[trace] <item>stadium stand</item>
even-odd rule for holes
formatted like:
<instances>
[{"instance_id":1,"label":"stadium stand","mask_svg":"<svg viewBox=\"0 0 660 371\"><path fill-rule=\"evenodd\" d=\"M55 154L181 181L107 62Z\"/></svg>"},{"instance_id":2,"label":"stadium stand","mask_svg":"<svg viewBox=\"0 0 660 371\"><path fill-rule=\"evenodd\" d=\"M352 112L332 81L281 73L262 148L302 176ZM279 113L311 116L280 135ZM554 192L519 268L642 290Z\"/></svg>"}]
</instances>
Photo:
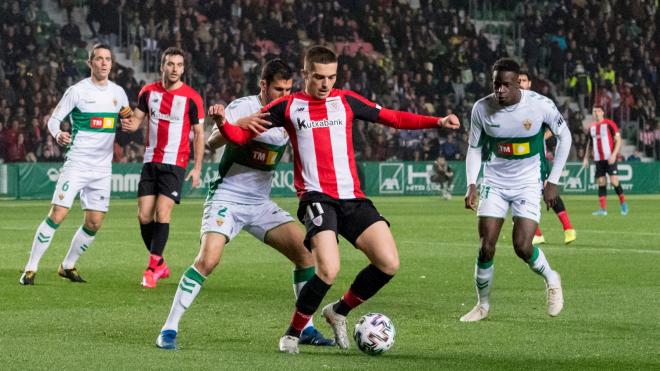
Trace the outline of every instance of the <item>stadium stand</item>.
<instances>
[{"instance_id":1,"label":"stadium stand","mask_svg":"<svg viewBox=\"0 0 660 371\"><path fill-rule=\"evenodd\" d=\"M301 52L307 46L318 43L334 46L341 58L337 87L352 89L386 106L428 114L456 113L467 125L472 102L490 92L488 65L501 56L514 56L524 61L533 78L533 89L554 99L567 120L575 137L571 160L582 157L586 143L584 127L594 102L606 106L606 114L620 124L627 144L622 154L627 157L637 148L645 158L660 159L660 139L658 66L660 57L657 4L638 0L593 0L545 2L539 1L362 1L338 0L333 2L244 0L151 0L143 2L100 0L77 1L11 0L0 3L1 34L0 39L0 161L8 162L61 160L62 150L54 144L45 126L49 114L69 84L89 74L85 64L87 46L98 40L112 44L121 62L111 78L125 88L133 105L144 82L157 78L160 50L176 45L190 52L185 81L201 92L206 104L221 103L257 91L258 67L266 60L277 55L299 70ZM353 128L358 160L434 160L440 153L449 159L464 159L467 138L465 128L446 143L436 131L399 131L359 122ZM118 134L115 160L123 162L141 161L144 133ZM57 22L43 9L61 7Z\"/></svg>"}]
</instances>

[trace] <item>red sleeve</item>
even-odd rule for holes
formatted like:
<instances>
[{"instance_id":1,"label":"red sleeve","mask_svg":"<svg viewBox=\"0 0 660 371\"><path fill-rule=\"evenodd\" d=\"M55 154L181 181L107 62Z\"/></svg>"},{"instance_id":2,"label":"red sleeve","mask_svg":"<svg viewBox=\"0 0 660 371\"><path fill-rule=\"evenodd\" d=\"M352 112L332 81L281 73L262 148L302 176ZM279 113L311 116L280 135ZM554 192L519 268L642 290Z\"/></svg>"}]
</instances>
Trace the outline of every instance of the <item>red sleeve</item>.
<instances>
[{"instance_id":1,"label":"red sleeve","mask_svg":"<svg viewBox=\"0 0 660 371\"><path fill-rule=\"evenodd\" d=\"M419 129L435 128L439 127L438 122L440 118L437 117L421 115L407 112L391 110L386 108L381 108L379 113L377 122L387 126L399 129L406 129L410 130Z\"/></svg>"},{"instance_id":2,"label":"red sleeve","mask_svg":"<svg viewBox=\"0 0 660 371\"><path fill-rule=\"evenodd\" d=\"M345 90L340 92L344 95L356 118L372 122L376 122L399 129L425 129L438 127L438 117L425 116L407 112L390 110L379 105L351 91Z\"/></svg>"},{"instance_id":3,"label":"red sleeve","mask_svg":"<svg viewBox=\"0 0 660 371\"><path fill-rule=\"evenodd\" d=\"M239 145L244 145L256 136L253 132L231 124L227 122L223 125L218 127L223 137L230 141Z\"/></svg>"},{"instance_id":4,"label":"red sleeve","mask_svg":"<svg viewBox=\"0 0 660 371\"><path fill-rule=\"evenodd\" d=\"M619 133L619 130L617 124L613 121L608 119L606 121L611 130L612 130L613 134Z\"/></svg>"}]
</instances>

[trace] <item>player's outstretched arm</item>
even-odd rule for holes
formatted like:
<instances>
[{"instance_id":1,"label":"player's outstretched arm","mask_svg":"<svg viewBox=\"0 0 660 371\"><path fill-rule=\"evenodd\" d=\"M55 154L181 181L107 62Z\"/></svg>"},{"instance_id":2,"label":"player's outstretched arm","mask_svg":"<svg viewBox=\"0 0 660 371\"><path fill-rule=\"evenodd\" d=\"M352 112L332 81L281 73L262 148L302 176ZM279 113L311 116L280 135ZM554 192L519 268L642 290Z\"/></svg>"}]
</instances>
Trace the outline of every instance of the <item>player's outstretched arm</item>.
<instances>
[{"instance_id":1,"label":"player's outstretched arm","mask_svg":"<svg viewBox=\"0 0 660 371\"><path fill-rule=\"evenodd\" d=\"M123 132L133 132L137 131L144 120L146 116L145 112L137 108L129 114L122 118L122 123L121 127Z\"/></svg>"},{"instance_id":2,"label":"player's outstretched arm","mask_svg":"<svg viewBox=\"0 0 660 371\"><path fill-rule=\"evenodd\" d=\"M442 127L454 130L460 128L460 122L457 116L453 114L443 117L426 116L408 112L391 110L386 108L381 108L378 114L377 122L387 126L399 129L413 130L418 129L424 129Z\"/></svg>"},{"instance_id":3,"label":"player's outstretched arm","mask_svg":"<svg viewBox=\"0 0 660 371\"><path fill-rule=\"evenodd\" d=\"M217 127L218 126L214 126L208 139L206 143L211 150L214 151L228 143L227 139L224 138L221 133Z\"/></svg>"},{"instance_id":4,"label":"player's outstretched arm","mask_svg":"<svg viewBox=\"0 0 660 371\"><path fill-rule=\"evenodd\" d=\"M214 121L222 136L228 140L239 145L244 145L259 134L232 124L227 122L224 110L224 106L220 104L209 106L208 116Z\"/></svg>"}]
</instances>

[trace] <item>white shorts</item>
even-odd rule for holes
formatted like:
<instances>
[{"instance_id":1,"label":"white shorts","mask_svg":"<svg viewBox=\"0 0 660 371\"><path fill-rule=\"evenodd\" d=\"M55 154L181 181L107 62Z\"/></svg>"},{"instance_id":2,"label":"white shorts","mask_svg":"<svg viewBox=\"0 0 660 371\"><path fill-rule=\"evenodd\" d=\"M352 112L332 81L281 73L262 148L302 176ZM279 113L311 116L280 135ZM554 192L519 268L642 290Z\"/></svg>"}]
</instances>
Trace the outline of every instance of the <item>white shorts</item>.
<instances>
[{"instance_id":1,"label":"white shorts","mask_svg":"<svg viewBox=\"0 0 660 371\"><path fill-rule=\"evenodd\" d=\"M282 209L274 201L269 201L265 203L252 205L239 204L227 201L210 201L205 203L204 212L201 225L201 234L210 233L218 233L226 236L228 240L232 240L243 228L263 243L266 233L270 230L282 224L294 221L290 214Z\"/></svg>"},{"instance_id":2,"label":"white shorts","mask_svg":"<svg viewBox=\"0 0 660 371\"><path fill-rule=\"evenodd\" d=\"M539 223L541 215L541 210L540 201L542 192L542 188L541 184L519 189L505 189L499 188L486 184L482 184L480 188L479 197L480 198L477 213L478 216L501 218L505 218L511 206L513 217L521 217L533 220Z\"/></svg>"},{"instance_id":3,"label":"white shorts","mask_svg":"<svg viewBox=\"0 0 660 371\"><path fill-rule=\"evenodd\" d=\"M107 212L109 208L109 203L111 192L112 173L88 171L65 166L60 174L52 199L52 204L65 207L70 209L79 192L82 210L89 210Z\"/></svg>"}]
</instances>

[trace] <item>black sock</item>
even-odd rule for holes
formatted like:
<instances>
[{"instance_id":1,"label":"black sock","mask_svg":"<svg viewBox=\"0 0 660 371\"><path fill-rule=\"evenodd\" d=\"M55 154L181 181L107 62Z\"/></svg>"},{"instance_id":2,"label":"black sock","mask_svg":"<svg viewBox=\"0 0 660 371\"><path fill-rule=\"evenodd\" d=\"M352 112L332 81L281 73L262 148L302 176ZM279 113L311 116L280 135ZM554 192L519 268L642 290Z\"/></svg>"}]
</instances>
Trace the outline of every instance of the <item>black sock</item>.
<instances>
[{"instance_id":1,"label":"black sock","mask_svg":"<svg viewBox=\"0 0 660 371\"><path fill-rule=\"evenodd\" d=\"M162 256L168 239L169 233L169 223L164 223L154 222L152 238L150 249L150 253L155 255Z\"/></svg>"},{"instance_id":2,"label":"black sock","mask_svg":"<svg viewBox=\"0 0 660 371\"><path fill-rule=\"evenodd\" d=\"M555 205L553 207L554 212L557 214L561 213L561 212L565 211L565 206L561 197L557 197Z\"/></svg>"},{"instance_id":3,"label":"black sock","mask_svg":"<svg viewBox=\"0 0 660 371\"><path fill-rule=\"evenodd\" d=\"M624 193L624 192L620 184L615 187L614 188L617 195L620 195Z\"/></svg>"},{"instance_id":4,"label":"black sock","mask_svg":"<svg viewBox=\"0 0 660 371\"><path fill-rule=\"evenodd\" d=\"M380 289L392 279L393 275L386 274L372 264L370 264L360 272L359 272L351 286L351 290L353 294L363 301L367 300L377 293ZM346 316L353 307L347 304L343 298L332 308L336 313L341 315Z\"/></svg>"},{"instance_id":5,"label":"black sock","mask_svg":"<svg viewBox=\"0 0 660 371\"><path fill-rule=\"evenodd\" d=\"M332 286L327 284L323 281L315 274L305 285L302 289L296 302L296 310L306 315L312 315L318 308L321 302L330 288ZM297 330L291 325L286 332L286 335L300 337L300 330Z\"/></svg>"},{"instance_id":6,"label":"black sock","mask_svg":"<svg viewBox=\"0 0 660 371\"><path fill-rule=\"evenodd\" d=\"M599 186L598 189L598 195L599 197L603 197L607 195L607 187L605 186Z\"/></svg>"},{"instance_id":7,"label":"black sock","mask_svg":"<svg viewBox=\"0 0 660 371\"><path fill-rule=\"evenodd\" d=\"M141 235L144 243L147 250L150 251L151 243L153 234L154 224L155 224L153 221L146 224L140 224Z\"/></svg>"}]
</instances>

